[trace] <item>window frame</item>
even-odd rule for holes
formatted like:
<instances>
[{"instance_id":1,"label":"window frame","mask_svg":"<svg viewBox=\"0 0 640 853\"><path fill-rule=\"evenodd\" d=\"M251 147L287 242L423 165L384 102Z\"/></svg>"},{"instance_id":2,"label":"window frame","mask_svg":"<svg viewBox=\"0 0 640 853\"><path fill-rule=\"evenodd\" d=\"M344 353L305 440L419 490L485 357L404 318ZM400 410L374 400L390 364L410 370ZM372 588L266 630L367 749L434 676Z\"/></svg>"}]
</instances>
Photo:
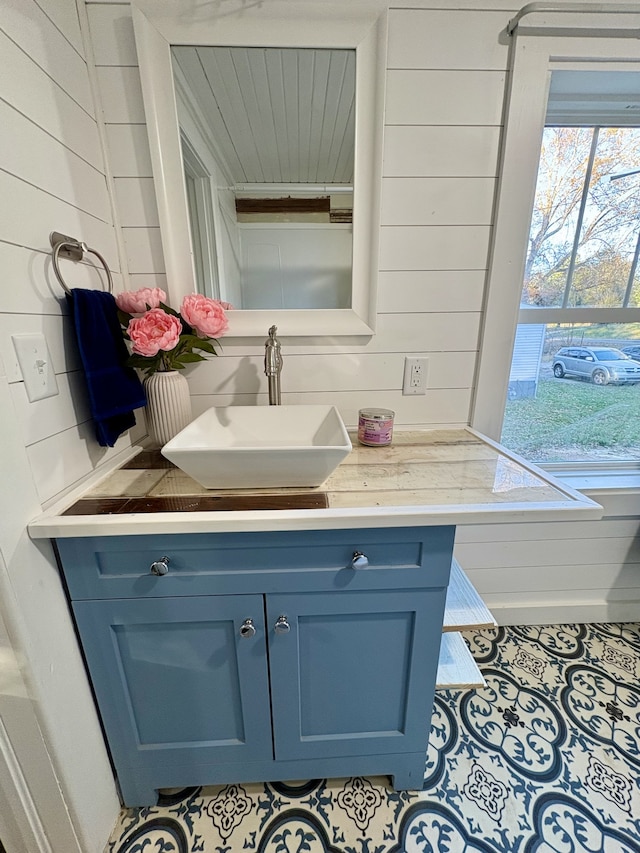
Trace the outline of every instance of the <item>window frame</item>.
<instances>
[{"instance_id":1,"label":"window frame","mask_svg":"<svg viewBox=\"0 0 640 853\"><path fill-rule=\"evenodd\" d=\"M512 39L493 233L489 256L487 287L479 348L479 358L470 423L472 427L496 441L500 439L508 392L509 374L518 323L593 322L640 322L640 308L569 308L521 309L521 294L543 132L546 124L548 95L552 71L559 68L581 70L632 70L640 73L640 63L637 59L637 29L640 25L640 14L603 11L594 6L594 12L538 12L535 3L524 8L507 27ZM576 463L566 468L593 469L594 463ZM555 465L554 474L562 473Z\"/></svg>"},{"instance_id":2,"label":"window frame","mask_svg":"<svg viewBox=\"0 0 640 853\"><path fill-rule=\"evenodd\" d=\"M185 191L191 226L192 252L195 279L198 283L203 294L214 299L220 299L218 256L216 249L217 236L215 218L217 210L213 203L212 178L199 156L194 145L185 133L181 131L181 140L185 185Z\"/></svg>"}]
</instances>

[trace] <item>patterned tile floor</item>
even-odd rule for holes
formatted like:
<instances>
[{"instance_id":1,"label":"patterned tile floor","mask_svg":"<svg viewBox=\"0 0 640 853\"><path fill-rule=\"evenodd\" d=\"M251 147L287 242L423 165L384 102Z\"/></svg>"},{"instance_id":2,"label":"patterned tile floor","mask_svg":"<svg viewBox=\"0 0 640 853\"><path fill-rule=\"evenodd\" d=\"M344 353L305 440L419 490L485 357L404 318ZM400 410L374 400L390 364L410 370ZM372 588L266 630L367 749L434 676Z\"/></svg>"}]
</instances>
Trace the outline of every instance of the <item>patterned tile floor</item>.
<instances>
[{"instance_id":1,"label":"patterned tile floor","mask_svg":"<svg viewBox=\"0 0 640 853\"><path fill-rule=\"evenodd\" d=\"M162 797L159 807L123 811L106 849L107 853L233 853L437 853L640 853L640 623L503 628L464 635L487 680L486 688L474 691L440 691L436 697L423 791L394 792L383 777L195 788Z\"/></svg>"}]
</instances>

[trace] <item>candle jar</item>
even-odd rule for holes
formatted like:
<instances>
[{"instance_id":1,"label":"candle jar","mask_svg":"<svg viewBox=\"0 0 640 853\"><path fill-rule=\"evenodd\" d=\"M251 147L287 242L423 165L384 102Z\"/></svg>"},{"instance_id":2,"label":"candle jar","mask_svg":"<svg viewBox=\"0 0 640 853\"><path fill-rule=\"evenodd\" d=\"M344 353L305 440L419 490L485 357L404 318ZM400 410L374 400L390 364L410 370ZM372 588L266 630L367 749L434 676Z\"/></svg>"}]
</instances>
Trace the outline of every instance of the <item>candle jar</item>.
<instances>
[{"instance_id":1,"label":"candle jar","mask_svg":"<svg viewBox=\"0 0 640 853\"><path fill-rule=\"evenodd\" d=\"M358 431L358 441L362 444L368 446L385 446L390 444L392 440L393 426L395 414L392 410L377 408L369 408L359 410Z\"/></svg>"}]
</instances>

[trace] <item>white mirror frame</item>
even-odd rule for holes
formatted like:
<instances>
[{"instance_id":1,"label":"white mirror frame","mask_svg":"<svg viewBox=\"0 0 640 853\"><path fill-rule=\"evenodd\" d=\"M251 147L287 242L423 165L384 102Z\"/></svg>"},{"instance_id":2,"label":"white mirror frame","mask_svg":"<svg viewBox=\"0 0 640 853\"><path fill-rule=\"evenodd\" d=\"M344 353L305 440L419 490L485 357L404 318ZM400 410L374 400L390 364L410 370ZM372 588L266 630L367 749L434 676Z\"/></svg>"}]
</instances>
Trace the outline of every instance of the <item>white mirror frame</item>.
<instances>
[{"instance_id":1,"label":"white mirror frame","mask_svg":"<svg viewBox=\"0 0 640 853\"><path fill-rule=\"evenodd\" d=\"M356 49L356 106L352 282L352 300L350 309L274 310L230 310L227 337L264 337L269 326L277 324L279 336L310 336L370 335L375 331L382 154L386 36L387 17L381 0L364 0L347 14L344 1L338 8L325 0L277 0L216 16L215 11L199 21L197 7L184 2L184 14L178 12L181 3L161 4L154 0L137 0L132 11L166 271L168 298L177 306L185 294L196 292L170 49L172 45L204 44L273 47L326 47Z\"/></svg>"}]
</instances>

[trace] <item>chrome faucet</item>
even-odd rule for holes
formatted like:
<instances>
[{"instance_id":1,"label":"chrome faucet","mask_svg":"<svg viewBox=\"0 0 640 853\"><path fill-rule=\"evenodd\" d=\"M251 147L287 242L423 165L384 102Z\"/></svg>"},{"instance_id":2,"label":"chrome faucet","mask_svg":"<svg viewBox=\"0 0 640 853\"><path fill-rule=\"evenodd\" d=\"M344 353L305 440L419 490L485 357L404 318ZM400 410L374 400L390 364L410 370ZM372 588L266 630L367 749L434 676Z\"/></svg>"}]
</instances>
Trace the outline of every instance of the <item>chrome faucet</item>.
<instances>
[{"instance_id":1,"label":"chrome faucet","mask_svg":"<svg viewBox=\"0 0 640 853\"><path fill-rule=\"evenodd\" d=\"M268 379L269 405L281 405L280 380L280 375L283 363L281 352L281 346L276 337L277 327L274 325L269 328L267 340L265 342L265 347L264 372Z\"/></svg>"}]
</instances>

